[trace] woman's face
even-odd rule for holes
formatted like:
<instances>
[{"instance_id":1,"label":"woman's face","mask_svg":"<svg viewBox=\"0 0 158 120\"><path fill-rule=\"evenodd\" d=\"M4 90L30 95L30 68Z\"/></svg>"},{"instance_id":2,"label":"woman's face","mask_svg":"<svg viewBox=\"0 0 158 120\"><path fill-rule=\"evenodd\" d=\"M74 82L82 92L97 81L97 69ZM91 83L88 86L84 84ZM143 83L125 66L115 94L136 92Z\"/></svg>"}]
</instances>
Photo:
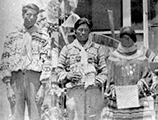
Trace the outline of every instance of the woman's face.
<instances>
[{"instance_id":1,"label":"woman's face","mask_svg":"<svg viewBox=\"0 0 158 120\"><path fill-rule=\"evenodd\" d=\"M90 28L86 25L88 24L82 24L76 29L75 33L76 31L76 37L79 42L86 42L88 39L90 32Z\"/></svg>"},{"instance_id":2,"label":"woman's face","mask_svg":"<svg viewBox=\"0 0 158 120\"><path fill-rule=\"evenodd\" d=\"M121 41L122 46L125 47L130 47L134 45L134 43L132 39L131 40L130 36L126 35L123 35L120 41Z\"/></svg>"}]
</instances>

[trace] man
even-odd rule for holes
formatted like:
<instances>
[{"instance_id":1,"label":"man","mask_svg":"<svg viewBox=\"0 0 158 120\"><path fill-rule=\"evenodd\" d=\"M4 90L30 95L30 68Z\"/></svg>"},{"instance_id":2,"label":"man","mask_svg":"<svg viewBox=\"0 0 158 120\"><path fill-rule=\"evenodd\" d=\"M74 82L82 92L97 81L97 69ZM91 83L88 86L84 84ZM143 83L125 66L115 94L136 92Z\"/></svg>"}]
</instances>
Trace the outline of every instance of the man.
<instances>
[{"instance_id":1,"label":"man","mask_svg":"<svg viewBox=\"0 0 158 120\"><path fill-rule=\"evenodd\" d=\"M2 62L0 68L1 73L1 77L4 83L6 84L7 88L7 94L10 105L13 118L13 120L24 120L25 106L26 103L28 107L28 112L30 120L40 120L41 105L43 101L44 95L44 91L45 83L49 74L51 69L47 66L51 66L49 64L48 56L47 58L49 52L50 46L49 38L47 34L35 25L37 18L38 14L40 10L38 6L34 4L28 4L22 7L22 16L24 21L23 23L23 27L14 32L10 33L7 37L7 39L4 44L4 51L2 55Z\"/></svg>"},{"instance_id":2,"label":"man","mask_svg":"<svg viewBox=\"0 0 158 120\"><path fill-rule=\"evenodd\" d=\"M100 113L103 106L102 91L103 86L107 80L107 69L105 61L105 55L103 51L102 46L91 41L93 40L89 38L90 31L91 33L92 24L88 19L84 18L79 18L81 19L78 19L74 26L74 27L76 38L72 43L65 46L63 48L61 51L59 58L59 63L57 67L58 75L58 80L62 85L66 87L67 91L66 96L66 107L68 114L68 119L71 120L99 120L100 118Z\"/></svg>"}]
</instances>

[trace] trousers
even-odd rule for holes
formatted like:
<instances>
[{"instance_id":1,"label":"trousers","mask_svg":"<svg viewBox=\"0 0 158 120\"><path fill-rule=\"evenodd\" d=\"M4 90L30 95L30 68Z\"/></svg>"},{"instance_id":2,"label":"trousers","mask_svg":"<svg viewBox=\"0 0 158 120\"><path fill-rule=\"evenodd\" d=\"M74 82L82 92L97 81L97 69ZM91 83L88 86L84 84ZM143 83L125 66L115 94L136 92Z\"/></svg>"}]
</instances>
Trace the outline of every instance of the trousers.
<instances>
[{"instance_id":1,"label":"trousers","mask_svg":"<svg viewBox=\"0 0 158 120\"><path fill-rule=\"evenodd\" d=\"M15 100L15 105L11 106L11 108L12 116L13 120L24 120L25 116L25 109L27 104L28 109L28 113L29 117L30 120L40 120L41 109L41 105L36 104L35 99L36 94L40 86L40 81L39 81L41 73L42 72L38 72L30 70L23 71L19 70L19 71L12 72L11 83L12 88L15 94L16 99Z\"/></svg>"},{"instance_id":2,"label":"trousers","mask_svg":"<svg viewBox=\"0 0 158 120\"><path fill-rule=\"evenodd\" d=\"M104 106L104 104L103 95L101 89L97 87L89 87L86 89L84 89L84 86L77 86L73 88L69 88L67 91L67 95L66 106L68 114L68 120L100 120L101 118L101 112Z\"/></svg>"}]
</instances>

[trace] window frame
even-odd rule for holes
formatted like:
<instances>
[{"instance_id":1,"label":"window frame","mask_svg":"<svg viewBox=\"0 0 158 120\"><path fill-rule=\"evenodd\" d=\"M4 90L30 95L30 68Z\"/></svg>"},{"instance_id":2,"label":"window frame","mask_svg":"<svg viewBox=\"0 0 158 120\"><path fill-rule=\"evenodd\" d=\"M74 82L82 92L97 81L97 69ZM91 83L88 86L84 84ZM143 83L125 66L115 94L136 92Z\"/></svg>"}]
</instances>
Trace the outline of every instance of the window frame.
<instances>
[{"instance_id":1,"label":"window frame","mask_svg":"<svg viewBox=\"0 0 158 120\"><path fill-rule=\"evenodd\" d=\"M146 0L141 1L143 2L143 30L135 30L136 32L136 34L140 34L143 35L143 43L145 47L149 48L149 43L148 38L149 40L149 36L148 32L149 34L148 21L148 1ZM131 0L122 0L122 5L123 7L122 12L123 12L122 16L123 26L131 26ZM111 31L94 31L93 33L97 34L101 34L110 35L111 33ZM119 34L119 30L115 30L114 32L115 34Z\"/></svg>"}]
</instances>

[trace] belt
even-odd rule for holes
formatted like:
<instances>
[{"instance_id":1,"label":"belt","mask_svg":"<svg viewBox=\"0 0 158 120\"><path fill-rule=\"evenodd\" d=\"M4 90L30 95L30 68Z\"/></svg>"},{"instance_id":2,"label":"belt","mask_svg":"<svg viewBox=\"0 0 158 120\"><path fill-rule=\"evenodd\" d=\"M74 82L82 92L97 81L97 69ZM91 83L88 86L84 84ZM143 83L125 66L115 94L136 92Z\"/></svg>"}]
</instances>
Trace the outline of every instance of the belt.
<instances>
[{"instance_id":1,"label":"belt","mask_svg":"<svg viewBox=\"0 0 158 120\"><path fill-rule=\"evenodd\" d=\"M15 73L22 72L24 74L29 71L31 71L29 72L39 73L40 75L41 71L37 71L24 69L24 70L19 69L18 71L14 71L11 73Z\"/></svg>"}]
</instances>

